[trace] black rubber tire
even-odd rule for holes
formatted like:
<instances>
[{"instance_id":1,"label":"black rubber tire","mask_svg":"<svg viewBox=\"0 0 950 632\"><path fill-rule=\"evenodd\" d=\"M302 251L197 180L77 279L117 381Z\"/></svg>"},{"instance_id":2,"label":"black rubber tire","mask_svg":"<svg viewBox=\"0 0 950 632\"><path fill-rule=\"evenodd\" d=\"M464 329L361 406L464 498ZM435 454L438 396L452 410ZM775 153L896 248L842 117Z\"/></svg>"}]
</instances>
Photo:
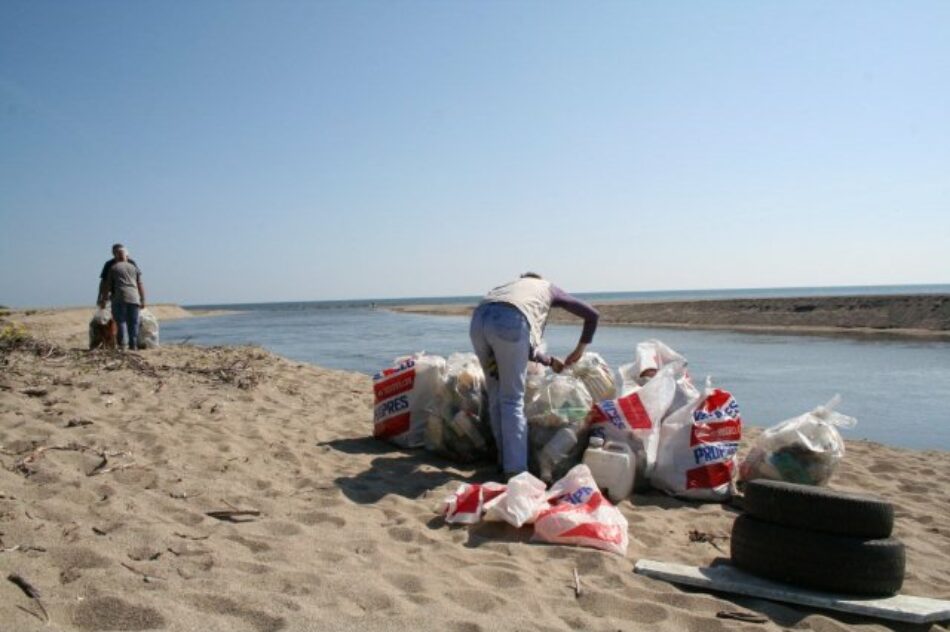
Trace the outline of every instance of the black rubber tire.
<instances>
[{"instance_id":1,"label":"black rubber tire","mask_svg":"<svg viewBox=\"0 0 950 632\"><path fill-rule=\"evenodd\" d=\"M894 538L880 539L862 539L791 528L760 520L748 515L741 515L734 522L731 540L731 557L734 565L755 575L807 588L853 595L892 595L898 592L903 582L905 566L905 553L903 544Z\"/></svg>"},{"instance_id":2,"label":"black rubber tire","mask_svg":"<svg viewBox=\"0 0 950 632\"><path fill-rule=\"evenodd\" d=\"M826 488L767 480L752 480L745 485L744 506L746 512L763 520L786 526L860 538L888 538L893 533L894 511L891 504L873 497L836 491Z\"/></svg>"}]
</instances>

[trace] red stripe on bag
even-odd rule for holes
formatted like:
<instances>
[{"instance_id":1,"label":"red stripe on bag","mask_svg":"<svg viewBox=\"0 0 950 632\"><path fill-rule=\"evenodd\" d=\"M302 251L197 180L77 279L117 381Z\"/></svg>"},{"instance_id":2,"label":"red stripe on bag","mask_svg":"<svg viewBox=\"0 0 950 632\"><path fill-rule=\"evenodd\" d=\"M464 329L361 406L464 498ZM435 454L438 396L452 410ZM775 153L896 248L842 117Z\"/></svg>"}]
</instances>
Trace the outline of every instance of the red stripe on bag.
<instances>
[{"instance_id":1,"label":"red stripe on bag","mask_svg":"<svg viewBox=\"0 0 950 632\"><path fill-rule=\"evenodd\" d=\"M637 393L629 396L618 399L618 404L622 411L629 426L634 429L644 429L648 430L652 428L652 422Z\"/></svg>"},{"instance_id":2,"label":"red stripe on bag","mask_svg":"<svg viewBox=\"0 0 950 632\"><path fill-rule=\"evenodd\" d=\"M741 438L741 419L732 419L727 421L706 423L696 423L692 426L690 447L702 444L725 442L738 442Z\"/></svg>"},{"instance_id":3,"label":"red stripe on bag","mask_svg":"<svg viewBox=\"0 0 950 632\"><path fill-rule=\"evenodd\" d=\"M410 412L406 412L385 420L375 424L373 434L374 438L380 438L384 439L399 435L408 431L410 427Z\"/></svg>"},{"instance_id":4,"label":"red stripe on bag","mask_svg":"<svg viewBox=\"0 0 950 632\"><path fill-rule=\"evenodd\" d=\"M481 485L472 485L457 502L455 514L461 514L476 513L479 509L481 502Z\"/></svg>"},{"instance_id":5,"label":"red stripe on bag","mask_svg":"<svg viewBox=\"0 0 950 632\"><path fill-rule=\"evenodd\" d=\"M590 539L618 544L622 542L622 536L620 528L615 525L606 525L598 523L585 523L557 535L557 539L575 537L581 537Z\"/></svg>"},{"instance_id":6,"label":"red stripe on bag","mask_svg":"<svg viewBox=\"0 0 950 632\"><path fill-rule=\"evenodd\" d=\"M686 489L709 489L721 486L727 484L731 481L734 464L732 458L726 462L707 465L702 467L692 469L686 472Z\"/></svg>"},{"instance_id":7,"label":"red stripe on bag","mask_svg":"<svg viewBox=\"0 0 950 632\"><path fill-rule=\"evenodd\" d=\"M385 400L393 396L411 390L413 387L416 372L414 368L407 372L398 374L385 380L379 382L374 385L374 392L376 403L380 403Z\"/></svg>"}]
</instances>

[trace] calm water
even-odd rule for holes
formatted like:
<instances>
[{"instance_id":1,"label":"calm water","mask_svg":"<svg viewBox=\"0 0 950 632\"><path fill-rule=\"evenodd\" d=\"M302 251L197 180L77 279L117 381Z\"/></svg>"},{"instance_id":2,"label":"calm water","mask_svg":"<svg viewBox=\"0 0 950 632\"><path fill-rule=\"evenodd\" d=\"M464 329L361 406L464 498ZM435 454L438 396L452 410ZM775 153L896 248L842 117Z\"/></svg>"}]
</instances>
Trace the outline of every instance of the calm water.
<instances>
[{"instance_id":1,"label":"calm water","mask_svg":"<svg viewBox=\"0 0 950 632\"><path fill-rule=\"evenodd\" d=\"M692 375L699 380L710 373L717 384L732 391L740 403L746 424L768 426L806 411L840 393L844 399L840 410L859 419L858 427L844 432L847 438L865 438L888 444L919 449L950 449L950 342L756 334L631 327L600 327L591 349L600 353L614 368L631 361L636 342L650 338L659 338L689 358ZM199 345L255 343L294 360L370 374L388 365L394 357L422 350L441 355L470 350L467 318L400 314L370 307L368 301L268 304L241 306L246 311L218 317L170 321L162 325L162 342L190 341ZM550 350L561 357L573 348L580 330L576 326L549 325L546 334ZM445 299L407 299L399 301L376 301L377 305L420 302L468 302L471 296ZM632 297L628 294L586 295L595 300ZM707 297L738 296L741 291L724 291ZM950 292L949 286L930 286L934 292ZM810 291L843 294L842 288ZM761 290L753 290L755 296L772 296ZM784 295L805 295L800 288ZM868 287L852 293L869 293ZM655 298L671 298L672 292ZM925 292L920 285L912 292Z\"/></svg>"}]
</instances>

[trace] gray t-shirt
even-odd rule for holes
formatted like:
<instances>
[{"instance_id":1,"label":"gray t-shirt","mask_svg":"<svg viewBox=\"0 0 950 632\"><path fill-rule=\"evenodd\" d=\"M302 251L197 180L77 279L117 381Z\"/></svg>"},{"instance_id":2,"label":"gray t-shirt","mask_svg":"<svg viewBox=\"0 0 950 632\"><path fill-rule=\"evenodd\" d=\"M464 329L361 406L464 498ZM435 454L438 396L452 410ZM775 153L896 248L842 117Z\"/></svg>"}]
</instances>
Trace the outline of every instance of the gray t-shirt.
<instances>
[{"instance_id":1,"label":"gray t-shirt","mask_svg":"<svg viewBox=\"0 0 950 632\"><path fill-rule=\"evenodd\" d=\"M107 286L111 289L113 302L118 301L133 304L140 304L140 297L138 289L138 284L141 274L137 267L133 263L127 262L116 262L109 270L107 276Z\"/></svg>"}]
</instances>

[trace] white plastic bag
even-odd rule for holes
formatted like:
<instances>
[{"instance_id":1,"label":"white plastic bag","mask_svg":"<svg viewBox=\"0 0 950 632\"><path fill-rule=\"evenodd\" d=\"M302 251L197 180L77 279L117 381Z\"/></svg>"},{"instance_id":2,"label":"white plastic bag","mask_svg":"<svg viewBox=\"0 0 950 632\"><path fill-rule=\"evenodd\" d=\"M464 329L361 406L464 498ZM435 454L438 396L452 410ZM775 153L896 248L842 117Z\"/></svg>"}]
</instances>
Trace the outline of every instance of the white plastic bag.
<instances>
[{"instance_id":1,"label":"white plastic bag","mask_svg":"<svg viewBox=\"0 0 950 632\"><path fill-rule=\"evenodd\" d=\"M552 506L540 512L535 521L533 540L551 543L587 546L619 554L625 556L628 546L628 523L620 511L605 498L598 488L587 466L580 464L571 469L565 476L553 485L547 496Z\"/></svg>"},{"instance_id":2,"label":"white plastic bag","mask_svg":"<svg viewBox=\"0 0 950 632\"><path fill-rule=\"evenodd\" d=\"M745 481L761 478L785 481L798 484L823 485L829 481L845 452L845 444L837 428L850 428L856 426L856 419L834 411L842 399L836 394L828 403L800 416L785 421L764 431L757 439L752 449L740 466L740 479Z\"/></svg>"},{"instance_id":3,"label":"white plastic bag","mask_svg":"<svg viewBox=\"0 0 950 632\"><path fill-rule=\"evenodd\" d=\"M587 437L587 418L591 410L592 400L586 386L574 376L546 373L533 379L531 386L531 399L525 406L529 435L529 469L546 482L551 482L562 476L580 461Z\"/></svg>"},{"instance_id":4,"label":"white plastic bag","mask_svg":"<svg viewBox=\"0 0 950 632\"><path fill-rule=\"evenodd\" d=\"M97 329L107 325L112 319L112 313L107 309L98 307L90 321L88 329L89 343L89 348L92 349L98 343L102 343L97 338Z\"/></svg>"},{"instance_id":5,"label":"white plastic bag","mask_svg":"<svg viewBox=\"0 0 950 632\"><path fill-rule=\"evenodd\" d=\"M643 485L655 467L661 422L670 408L677 390L676 377L682 365L677 363L665 366L645 385L634 392L614 400L603 401L593 407L590 417L590 436L599 436L606 442L627 443L635 455L637 470L635 477L639 485Z\"/></svg>"},{"instance_id":6,"label":"white plastic bag","mask_svg":"<svg viewBox=\"0 0 950 632\"><path fill-rule=\"evenodd\" d=\"M442 514L446 522L452 524L476 524L481 520L484 510L485 504L505 492L507 486L497 483L489 482L482 484L472 484L462 483L453 494L443 501Z\"/></svg>"},{"instance_id":7,"label":"white plastic bag","mask_svg":"<svg viewBox=\"0 0 950 632\"><path fill-rule=\"evenodd\" d=\"M503 521L519 528L524 525L534 523L538 514L548 506L546 499L546 485L528 472L524 472L509 479L506 491L486 503L484 517L486 521Z\"/></svg>"},{"instance_id":8,"label":"white plastic bag","mask_svg":"<svg viewBox=\"0 0 950 632\"><path fill-rule=\"evenodd\" d=\"M140 348L150 349L159 347L159 324L158 320L149 309L145 308L140 311L139 320L139 336L138 343Z\"/></svg>"},{"instance_id":9,"label":"white plastic bag","mask_svg":"<svg viewBox=\"0 0 950 632\"><path fill-rule=\"evenodd\" d=\"M487 402L484 373L476 355L472 353L454 353L447 359L442 375L443 381L435 397L426 422L424 442L427 450L454 461L465 463L494 456L494 441L488 418Z\"/></svg>"},{"instance_id":10,"label":"white plastic bag","mask_svg":"<svg viewBox=\"0 0 950 632\"><path fill-rule=\"evenodd\" d=\"M684 368L687 364L686 358L672 349L660 340L651 339L646 341L638 343L635 352L635 359L633 363L621 365L619 369L622 383L621 393L625 395L644 385L664 366L674 363L680 363Z\"/></svg>"},{"instance_id":11,"label":"white plastic bag","mask_svg":"<svg viewBox=\"0 0 950 632\"><path fill-rule=\"evenodd\" d=\"M650 478L651 485L676 496L699 500L724 501L730 497L742 424L738 406L734 397L729 392L713 387L709 378L702 395L670 414L662 423L656 465Z\"/></svg>"},{"instance_id":12,"label":"white plastic bag","mask_svg":"<svg viewBox=\"0 0 950 632\"><path fill-rule=\"evenodd\" d=\"M594 402L615 398L617 394L614 376L608 364L599 354L592 352L585 352L579 360L569 368L570 374L579 379L586 387Z\"/></svg>"},{"instance_id":13,"label":"white plastic bag","mask_svg":"<svg viewBox=\"0 0 950 632\"><path fill-rule=\"evenodd\" d=\"M435 398L443 383L442 374L446 361L439 356L419 354L395 360L393 366L374 375L374 437L389 441L401 447L411 448L424 446L427 419L434 404Z\"/></svg>"}]
</instances>

